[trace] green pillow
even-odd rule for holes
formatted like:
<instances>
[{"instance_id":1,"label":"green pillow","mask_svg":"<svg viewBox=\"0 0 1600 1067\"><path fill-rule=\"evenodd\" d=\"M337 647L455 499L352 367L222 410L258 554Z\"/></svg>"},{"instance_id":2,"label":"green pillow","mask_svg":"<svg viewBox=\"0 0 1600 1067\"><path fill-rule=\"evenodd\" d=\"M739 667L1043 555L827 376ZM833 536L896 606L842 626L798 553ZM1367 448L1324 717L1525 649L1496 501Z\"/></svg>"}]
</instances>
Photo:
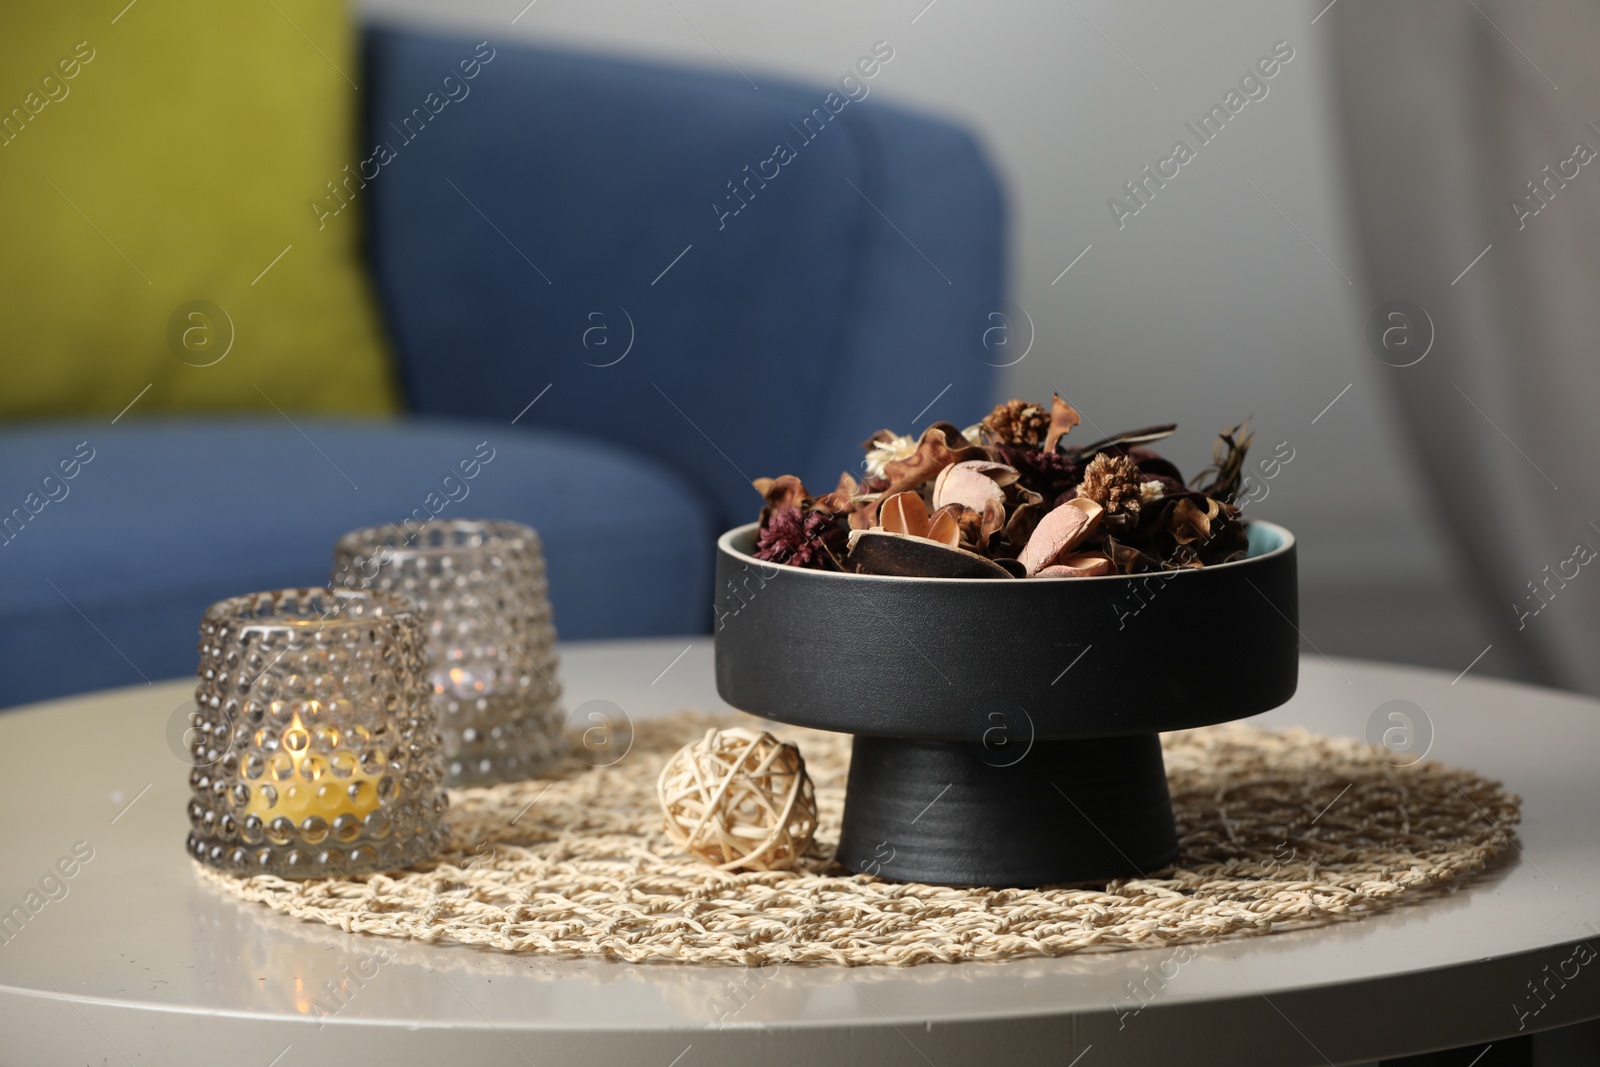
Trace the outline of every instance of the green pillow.
<instances>
[{"instance_id":1,"label":"green pillow","mask_svg":"<svg viewBox=\"0 0 1600 1067\"><path fill-rule=\"evenodd\" d=\"M158 0L62 2L13 5L0 36L0 367L0 417L40 417L131 409L133 413L228 410L382 412L396 408L396 391L373 296L363 271L356 211L318 221L312 207L358 158L355 128L359 79L353 28L344 4L322 0Z\"/></svg>"}]
</instances>

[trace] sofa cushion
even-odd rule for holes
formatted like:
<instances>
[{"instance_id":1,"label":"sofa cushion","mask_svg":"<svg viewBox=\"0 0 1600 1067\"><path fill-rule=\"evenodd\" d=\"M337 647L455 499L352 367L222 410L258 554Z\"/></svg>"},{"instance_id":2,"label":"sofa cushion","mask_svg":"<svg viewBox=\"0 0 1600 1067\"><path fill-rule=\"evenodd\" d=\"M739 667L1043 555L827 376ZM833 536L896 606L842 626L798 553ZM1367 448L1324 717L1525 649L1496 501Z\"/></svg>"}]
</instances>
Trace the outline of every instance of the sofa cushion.
<instances>
[{"instance_id":1,"label":"sofa cushion","mask_svg":"<svg viewBox=\"0 0 1600 1067\"><path fill-rule=\"evenodd\" d=\"M380 412L396 407L392 373L360 259L361 236L354 211L319 215L316 205L357 197L356 87L360 80L347 6L327 0L276 0L272 3L123 3L111 5L72 3L8 4L0 49L0 307L9 354L0 417L118 413L139 396L134 412L217 410Z\"/></svg>"},{"instance_id":2,"label":"sofa cushion","mask_svg":"<svg viewBox=\"0 0 1600 1067\"><path fill-rule=\"evenodd\" d=\"M507 518L532 524L544 540L556 625L563 639L634 636L701 631L708 625L713 537L707 505L685 481L648 457L558 433L463 421L354 422L278 419L269 421L165 420L109 426L103 422L35 424L0 432L0 706L75 692L187 674L196 668L197 623L208 604L227 596L267 588L326 583L335 539L347 529L414 516Z\"/></svg>"}]
</instances>

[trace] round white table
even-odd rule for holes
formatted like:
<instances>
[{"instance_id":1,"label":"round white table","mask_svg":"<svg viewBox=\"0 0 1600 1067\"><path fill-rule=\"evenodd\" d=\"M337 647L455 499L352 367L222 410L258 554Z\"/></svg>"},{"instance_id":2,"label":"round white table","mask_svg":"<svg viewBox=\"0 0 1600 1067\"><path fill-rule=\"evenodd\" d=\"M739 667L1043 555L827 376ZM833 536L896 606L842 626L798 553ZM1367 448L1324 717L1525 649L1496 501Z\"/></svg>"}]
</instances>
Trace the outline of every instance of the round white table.
<instances>
[{"instance_id":1,"label":"round white table","mask_svg":"<svg viewBox=\"0 0 1600 1067\"><path fill-rule=\"evenodd\" d=\"M1427 671L1314 657L1305 659L1299 693L1287 706L1251 721L1362 737L1375 708L1391 700L1411 700L1433 724L1432 757L1498 778L1524 798L1524 818L1505 861L1455 889L1360 921L1180 950L1148 949L999 964L930 965L907 969L796 967L757 970L563 960L377 939L292 920L220 895L197 880L185 850L187 769L168 744L168 723L193 690L191 679L117 690L0 713L0 819L5 847L0 899L0 1062L8 1064L142 1064L265 1067L366 1062L681 1067L721 1064L957 1065L1032 1062L1091 1067L1146 1064L1289 1065L1341 1064L1502 1039L1600 1016L1600 843L1600 703L1578 696ZM684 707L717 708L709 639L568 644L561 664L568 708L605 698L638 719Z\"/></svg>"}]
</instances>

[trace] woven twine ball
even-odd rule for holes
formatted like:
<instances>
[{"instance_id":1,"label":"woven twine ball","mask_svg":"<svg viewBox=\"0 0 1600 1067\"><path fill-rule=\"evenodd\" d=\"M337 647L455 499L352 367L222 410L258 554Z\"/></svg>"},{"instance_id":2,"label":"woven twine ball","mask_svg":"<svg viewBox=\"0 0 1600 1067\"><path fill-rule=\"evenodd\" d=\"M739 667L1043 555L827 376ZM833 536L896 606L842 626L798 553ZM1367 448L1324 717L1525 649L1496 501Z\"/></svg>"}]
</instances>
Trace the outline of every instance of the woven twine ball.
<instances>
[{"instance_id":1,"label":"woven twine ball","mask_svg":"<svg viewBox=\"0 0 1600 1067\"><path fill-rule=\"evenodd\" d=\"M656 785L669 837L686 851L722 870L794 870L811 843L819 820L813 786L798 748L766 733L741 728L709 729L703 737L683 747L666 762Z\"/></svg>"}]
</instances>

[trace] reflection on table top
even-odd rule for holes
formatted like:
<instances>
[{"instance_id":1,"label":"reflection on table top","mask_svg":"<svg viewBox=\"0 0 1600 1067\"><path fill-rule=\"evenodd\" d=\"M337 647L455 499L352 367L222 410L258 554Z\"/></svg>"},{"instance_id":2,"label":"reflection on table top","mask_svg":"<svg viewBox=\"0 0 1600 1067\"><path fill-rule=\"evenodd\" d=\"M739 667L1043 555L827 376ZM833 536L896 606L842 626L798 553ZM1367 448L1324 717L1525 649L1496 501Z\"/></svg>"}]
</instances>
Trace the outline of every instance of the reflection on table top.
<instances>
[{"instance_id":1,"label":"reflection on table top","mask_svg":"<svg viewBox=\"0 0 1600 1067\"><path fill-rule=\"evenodd\" d=\"M290 919L221 896L196 880L184 851L186 768L171 748L168 724L193 691L187 680L102 693L0 714L0 820L6 840L0 910L36 902L39 909L0 943L0 1029L63 1004L109 1037L124 1012L302 1025L292 1033L376 1032L441 1028L480 1032L505 1053L512 1036L562 1032L674 1034L667 1043L710 1045L707 1027L899 1027L907 1043L946 1067L936 1042L911 1042L930 1022L1078 1018L1112 1023L1131 1005L1129 988L1166 960L1159 994L1145 1010L1178 1019L1185 1006L1284 1002L1298 992L1415 982L1595 936L1600 920L1600 773L1600 704L1577 696L1425 671L1312 657L1304 660L1300 692L1287 706L1250 721L1362 737L1376 708L1394 699L1414 702L1432 723L1432 757L1498 778L1524 798L1524 821L1508 859L1462 886L1360 921L1199 947L1173 965L1174 950L1096 953L1059 959L886 970L794 967L763 971L561 960L364 937ZM671 639L565 645L561 670L569 710L604 699L640 718L688 707L717 710L710 640ZM1600 1012L1600 985L1583 997L1555 998L1538 1028ZM93 858L39 886L80 841ZM1497 1002L1511 1003L1525 992L1508 983ZM237 1059L264 1067L274 1051ZM326 991L342 979L346 992L333 1002Z\"/></svg>"}]
</instances>

